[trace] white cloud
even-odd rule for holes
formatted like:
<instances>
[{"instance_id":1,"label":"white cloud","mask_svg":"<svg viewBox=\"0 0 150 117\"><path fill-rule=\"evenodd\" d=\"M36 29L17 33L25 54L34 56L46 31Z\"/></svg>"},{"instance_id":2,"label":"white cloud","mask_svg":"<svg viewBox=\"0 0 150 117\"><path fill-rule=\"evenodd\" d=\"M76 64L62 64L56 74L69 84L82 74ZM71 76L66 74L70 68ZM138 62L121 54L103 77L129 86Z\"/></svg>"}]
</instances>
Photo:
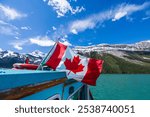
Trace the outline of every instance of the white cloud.
<instances>
[{"instance_id":1,"label":"white cloud","mask_svg":"<svg viewBox=\"0 0 150 117\"><path fill-rule=\"evenodd\" d=\"M28 15L21 13L15 9L11 8L8 6L7 6L0 4L0 16L2 19L7 18L9 20L13 20L23 18L21 17L25 17Z\"/></svg>"},{"instance_id":2,"label":"white cloud","mask_svg":"<svg viewBox=\"0 0 150 117\"><path fill-rule=\"evenodd\" d=\"M72 46L72 44L66 40L67 41L62 42L63 44L68 46Z\"/></svg>"},{"instance_id":3,"label":"white cloud","mask_svg":"<svg viewBox=\"0 0 150 117\"><path fill-rule=\"evenodd\" d=\"M24 26L20 28L23 30L30 30L32 29L28 26Z\"/></svg>"},{"instance_id":4,"label":"white cloud","mask_svg":"<svg viewBox=\"0 0 150 117\"><path fill-rule=\"evenodd\" d=\"M73 8L72 7L68 1L66 0L43 0L44 2L48 2L48 5L53 7L53 8L56 12L57 13L57 17L61 17L65 16L66 13L71 12L73 14L75 14L85 10L85 9L86 8L77 6L75 9Z\"/></svg>"},{"instance_id":5,"label":"white cloud","mask_svg":"<svg viewBox=\"0 0 150 117\"><path fill-rule=\"evenodd\" d=\"M60 25L55 32L54 30L52 34L51 32L48 36L53 40L56 41L62 38L66 38L69 36L67 35L69 31L68 32L68 27L63 25Z\"/></svg>"},{"instance_id":6,"label":"white cloud","mask_svg":"<svg viewBox=\"0 0 150 117\"><path fill-rule=\"evenodd\" d=\"M11 35L16 36L14 35L19 35L18 30L19 29L15 26L5 22L1 20L0 21L0 34L7 35Z\"/></svg>"},{"instance_id":7,"label":"white cloud","mask_svg":"<svg viewBox=\"0 0 150 117\"><path fill-rule=\"evenodd\" d=\"M68 36L69 35L64 35L64 37L60 38L59 41L65 45L70 46L72 46L72 44L67 40Z\"/></svg>"},{"instance_id":8,"label":"white cloud","mask_svg":"<svg viewBox=\"0 0 150 117\"><path fill-rule=\"evenodd\" d=\"M111 19L112 17L112 12L111 10L109 11L102 12L98 14L94 14L86 18L81 20L77 20L70 23L69 26L69 31L74 34L78 34L78 32L81 32L87 29L91 29L95 28L98 23L101 24L105 21Z\"/></svg>"},{"instance_id":9,"label":"white cloud","mask_svg":"<svg viewBox=\"0 0 150 117\"><path fill-rule=\"evenodd\" d=\"M74 28L70 31L74 34L78 34L77 30Z\"/></svg>"},{"instance_id":10,"label":"white cloud","mask_svg":"<svg viewBox=\"0 0 150 117\"><path fill-rule=\"evenodd\" d=\"M16 36L14 38L18 40L20 38Z\"/></svg>"},{"instance_id":11,"label":"white cloud","mask_svg":"<svg viewBox=\"0 0 150 117\"><path fill-rule=\"evenodd\" d=\"M14 45L14 48L18 50L22 50L23 48L22 47L18 45Z\"/></svg>"},{"instance_id":12,"label":"white cloud","mask_svg":"<svg viewBox=\"0 0 150 117\"><path fill-rule=\"evenodd\" d=\"M26 44L27 42L28 44L28 40L17 40L19 41L15 41L9 44L12 45L15 49L19 50L22 50L24 48L22 46Z\"/></svg>"},{"instance_id":13,"label":"white cloud","mask_svg":"<svg viewBox=\"0 0 150 117\"><path fill-rule=\"evenodd\" d=\"M86 30L87 29L92 29L96 27L98 25L102 25L103 23L104 22L110 20L115 21L119 20L124 17L126 17L127 21L128 20L133 18L129 17L129 16L138 11L139 11L143 10L150 6L150 2L146 2L140 5L130 4L123 4L119 5L116 7L106 11L98 13L99 14L94 14L86 18L81 20L77 20L70 23L69 26L69 30L68 28L69 32L70 32L74 34L78 34L78 32L81 32Z\"/></svg>"},{"instance_id":14,"label":"white cloud","mask_svg":"<svg viewBox=\"0 0 150 117\"><path fill-rule=\"evenodd\" d=\"M72 10L72 14L81 13L79 12L85 11L85 9L82 5L82 7L77 6L76 9L74 9Z\"/></svg>"},{"instance_id":15,"label":"white cloud","mask_svg":"<svg viewBox=\"0 0 150 117\"><path fill-rule=\"evenodd\" d=\"M58 29L54 26L52 26L53 31L57 30Z\"/></svg>"},{"instance_id":16,"label":"white cloud","mask_svg":"<svg viewBox=\"0 0 150 117\"><path fill-rule=\"evenodd\" d=\"M150 17L143 17L142 20L146 20L150 19Z\"/></svg>"},{"instance_id":17,"label":"white cloud","mask_svg":"<svg viewBox=\"0 0 150 117\"><path fill-rule=\"evenodd\" d=\"M38 36L36 37L30 38L29 40L31 44L35 44L41 46L52 46L56 43L52 40L50 40L47 36L41 37L43 36Z\"/></svg>"},{"instance_id":18,"label":"white cloud","mask_svg":"<svg viewBox=\"0 0 150 117\"><path fill-rule=\"evenodd\" d=\"M118 20L125 16L130 15L135 12L142 10L150 6L150 2L146 2L141 5L129 4L124 4L120 5L120 6L117 10L113 19L111 20L114 21Z\"/></svg>"},{"instance_id":19,"label":"white cloud","mask_svg":"<svg viewBox=\"0 0 150 117\"><path fill-rule=\"evenodd\" d=\"M0 51L4 51L1 49L0 47Z\"/></svg>"},{"instance_id":20,"label":"white cloud","mask_svg":"<svg viewBox=\"0 0 150 117\"><path fill-rule=\"evenodd\" d=\"M64 38L68 38L68 35L64 35Z\"/></svg>"},{"instance_id":21,"label":"white cloud","mask_svg":"<svg viewBox=\"0 0 150 117\"><path fill-rule=\"evenodd\" d=\"M89 42L88 45L91 45L93 43Z\"/></svg>"},{"instance_id":22,"label":"white cloud","mask_svg":"<svg viewBox=\"0 0 150 117\"><path fill-rule=\"evenodd\" d=\"M88 18L84 20L79 20L75 21L71 24L70 31L74 34L78 34L78 32L81 32L87 29L93 29L95 27L96 23L92 18L91 16L90 18Z\"/></svg>"},{"instance_id":23,"label":"white cloud","mask_svg":"<svg viewBox=\"0 0 150 117\"><path fill-rule=\"evenodd\" d=\"M52 46L56 43L52 40L51 40L46 36L37 36L35 37L27 38L23 40L18 40L10 43L10 45L12 45L15 49L20 50L22 50L24 45L26 44L30 45L29 44L31 45L34 44L45 47L50 46Z\"/></svg>"},{"instance_id":24,"label":"white cloud","mask_svg":"<svg viewBox=\"0 0 150 117\"><path fill-rule=\"evenodd\" d=\"M145 14L146 16L142 18L142 20L146 20L150 19L150 10L146 11Z\"/></svg>"},{"instance_id":25,"label":"white cloud","mask_svg":"<svg viewBox=\"0 0 150 117\"><path fill-rule=\"evenodd\" d=\"M124 11L116 13L114 18L111 20L114 21L118 20L128 14L127 13L126 11Z\"/></svg>"}]
</instances>

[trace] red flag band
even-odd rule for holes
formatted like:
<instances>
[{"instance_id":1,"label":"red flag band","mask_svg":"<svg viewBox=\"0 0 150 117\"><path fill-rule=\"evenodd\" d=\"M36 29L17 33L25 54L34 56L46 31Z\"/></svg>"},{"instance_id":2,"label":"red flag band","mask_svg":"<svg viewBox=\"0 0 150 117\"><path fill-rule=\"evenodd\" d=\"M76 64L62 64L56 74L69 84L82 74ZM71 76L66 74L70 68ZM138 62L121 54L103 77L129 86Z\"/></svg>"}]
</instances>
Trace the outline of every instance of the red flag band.
<instances>
[{"instance_id":1,"label":"red flag band","mask_svg":"<svg viewBox=\"0 0 150 117\"><path fill-rule=\"evenodd\" d=\"M62 58L62 57L64 54L67 47L67 46L64 45L60 43L58 43L53 53L50 57L49 59L46 63L46 65L50 67L55 70L56 68L59 64Z\"/></svg>"}]
</instances>

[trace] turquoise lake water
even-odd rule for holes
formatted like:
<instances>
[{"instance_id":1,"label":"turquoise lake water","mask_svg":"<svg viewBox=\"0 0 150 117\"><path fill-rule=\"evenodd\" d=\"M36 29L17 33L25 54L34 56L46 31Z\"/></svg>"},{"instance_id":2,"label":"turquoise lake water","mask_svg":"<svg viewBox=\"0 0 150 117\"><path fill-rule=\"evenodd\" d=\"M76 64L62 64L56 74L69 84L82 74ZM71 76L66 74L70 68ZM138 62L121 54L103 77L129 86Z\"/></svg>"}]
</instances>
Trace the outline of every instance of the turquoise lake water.
<instances>
[{"instance_id":1,"label":"turquoise lake water","mask_svg":"<svg viewBox=\"0 0 150 117\"><path fill-rule=\"evenodd\" d=\"M145 74L128 75L126 74L102 74L98 80L97 79L97 84L94 88L93 86L91 87L90 88L93 95L94 99L99 100L150 100L150 74L145 75Z\"/></svg>"}]
</instances>

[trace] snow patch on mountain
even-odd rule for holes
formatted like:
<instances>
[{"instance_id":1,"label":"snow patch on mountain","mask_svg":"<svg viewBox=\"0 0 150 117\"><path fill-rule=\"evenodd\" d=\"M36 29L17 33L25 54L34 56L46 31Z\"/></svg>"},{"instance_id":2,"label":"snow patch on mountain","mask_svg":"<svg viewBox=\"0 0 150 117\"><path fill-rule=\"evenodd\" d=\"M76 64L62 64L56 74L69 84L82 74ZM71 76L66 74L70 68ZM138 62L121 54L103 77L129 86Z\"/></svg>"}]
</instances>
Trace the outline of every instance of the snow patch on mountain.
<instances>
[{"instance_id":1,"label":"snow patch on mountain","mask_svg":"<svg viewBox=\"0 0 150 117\"><path fill-rule=\"evenodd\" d=\"M146 40L148 41L143 41L136 43L135 42L135 47L139 49L140 50L146 50L150 51L150 40Z\"/></svg>"},{"instance_id":2,"label":"snow patch on mountain","mask_svg":"<svg viewBox=\"0 0 150 117\"><path fill-rule=\"evenodd\" d=\"M3 57L17 57L17 54L12 51L8 51L10 50L6 51L5 52L3 55Z\"/></svg>"},{"instance_id":3,"label":"snow patch on mountain","mask_svg":"<svg viewBox=\"0 0 150 117\"><path fill-rule=\"evenodd\" d=\"M138 42L134 44L104 44L106 43L102 44L95 45L89 46L77 46L73 49L76 51L83 54L93 52L95 51L102 55L104 53L110 54L117 57L121 58L125 60L133 63L141 64L144 62L137 60L128 58L131 56L127 53L130 52L134 52L138 51L139 52L141 51L150 52L150 40L148 40L144 41ZM143 59L149 59L145 57L144 57Z\"/></svg>"},{"instance_id":4,"label":"snow patch on mountain","mask_svg":"<svg viewBox=\"0 0 150 117\"><path fill-rule=\"evenodd\" d=\"M46 54L38 50L36 50L28 54L24 53L21 54L21 53L14 52L9 50L4 50L6 51L1 50L3 51L0 51L0 67L7 68L11 68L14 63L24 63L27 56L29 57L29 61L32 65L33 63L36 64L40 64L40 63L42 60L46 55Z\"/></svg>"},{"instance_id":5,"label":"snow patch on mountain","mask_svg":"<svg viewBox=\"0 0 150 117\"><path fill-rule=\"evenodd\" d=\"M115 56L117 55L119 58L125 58L123 57L128 56L125 52L121 51L113 50L115 51L109 51L106 53L111 54Z\"/></svg>"},{"instance_id":6,"label":"snow patch on mountain","mask_svg":"<svg viewBox=\"0 0 150 117\"><path fill-rule=\"evenodd\" d=\"M133 44L101 44L89 46L76 46L74 49L74 50L82 52L92 52L90 51L104 52L115 51L113 50L117 51L115 50L131 51L150 51L150 40L146 40L148 41L143 41Z\"/></svg>"},{"instance_id":7,"label":"snow patch on mountain","mask_svg":"<svg viewBox=\"0 0 150 117\"><path fill-rule=\"evenodd\" d=\"M46 56L46 54L38 50L33 51L32 53L28 53L31 55L35 57L42 57L42 58Z\"/></svg>"}]
</instances>

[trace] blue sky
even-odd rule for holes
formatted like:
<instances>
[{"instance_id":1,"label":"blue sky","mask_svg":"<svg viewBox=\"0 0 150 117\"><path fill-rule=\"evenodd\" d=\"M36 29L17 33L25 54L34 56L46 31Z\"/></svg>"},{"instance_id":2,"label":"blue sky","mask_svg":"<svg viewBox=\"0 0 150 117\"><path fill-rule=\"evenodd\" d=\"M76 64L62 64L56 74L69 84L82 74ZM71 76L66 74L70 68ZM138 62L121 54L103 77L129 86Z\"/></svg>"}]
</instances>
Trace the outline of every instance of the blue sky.
<instances>
[{"instance_id":1,"label":"blue sky","mask_svg":"<svg viewBox=\"0 0 150 117\"><path fill-rule=\"evenodd\" d=\"M113 0L111 1L105 0L46 0L0 0L0 48L3 50L11 50L19 52L31 52L35 50L39 50L45 52L47 52L58 38L63 42L68 45L77 46L82 46L93 45L103 43L113 44L128 43L134 43L140 41L146 40L150 40L150 1L146 0Z\"/></svg>"}]
</instances>

